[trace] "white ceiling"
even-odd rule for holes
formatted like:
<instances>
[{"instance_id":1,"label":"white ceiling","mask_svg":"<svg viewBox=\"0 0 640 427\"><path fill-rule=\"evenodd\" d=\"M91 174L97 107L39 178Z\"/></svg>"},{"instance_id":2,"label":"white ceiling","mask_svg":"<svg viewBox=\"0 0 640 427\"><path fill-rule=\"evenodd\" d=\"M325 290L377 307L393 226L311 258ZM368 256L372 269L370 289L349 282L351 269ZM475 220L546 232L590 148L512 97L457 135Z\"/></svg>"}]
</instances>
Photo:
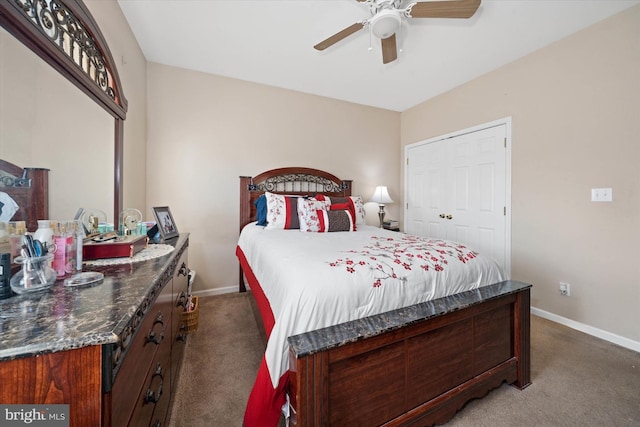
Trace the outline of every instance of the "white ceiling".
<instances>
[{"instance_id":1,"label":"white ceiling","mask_svg":"<svg viewBox=\"0 0 640 427\"><path fill-rule=\"evenodd\" d=\"M117 0L147 60L158 63L220 75L396 111L403 111L631 6L639 4L640 0L483 0L476 14L470 19L410 19L404 21L398 44L401 50L396 61L383 66L379 39L373 38L371 52L369 32L366 28L322 52L313 49L314 45L346 27L371 17L368 7L354 0Z\"/></svg>"}]
</instances>

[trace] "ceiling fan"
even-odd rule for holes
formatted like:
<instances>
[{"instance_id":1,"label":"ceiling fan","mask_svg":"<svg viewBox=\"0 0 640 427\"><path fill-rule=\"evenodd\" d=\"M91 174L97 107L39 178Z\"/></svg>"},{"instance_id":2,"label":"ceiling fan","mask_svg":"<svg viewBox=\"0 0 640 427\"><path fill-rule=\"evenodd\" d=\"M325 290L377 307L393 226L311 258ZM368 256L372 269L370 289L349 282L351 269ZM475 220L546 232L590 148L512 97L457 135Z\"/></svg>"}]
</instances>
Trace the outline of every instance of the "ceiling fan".
<instances>
[{"instance_id":1,"label":"ceiling fan","mask_svg":"<svg viewBox=\"0 0 640 427\"><path fill-rule=\"evenodd\" d=\"M355 0L369 6L372 16L371 18L353 24L314 46L316 50L322 51L368 25L370 33L381 40L383 63L386 64L397 59L396 33L399 29L402 21L402 15L406 18L469 18L474 15L482 0L454 0L413 2L401 9L403 0Z\"/></svg>"}]
</instances>

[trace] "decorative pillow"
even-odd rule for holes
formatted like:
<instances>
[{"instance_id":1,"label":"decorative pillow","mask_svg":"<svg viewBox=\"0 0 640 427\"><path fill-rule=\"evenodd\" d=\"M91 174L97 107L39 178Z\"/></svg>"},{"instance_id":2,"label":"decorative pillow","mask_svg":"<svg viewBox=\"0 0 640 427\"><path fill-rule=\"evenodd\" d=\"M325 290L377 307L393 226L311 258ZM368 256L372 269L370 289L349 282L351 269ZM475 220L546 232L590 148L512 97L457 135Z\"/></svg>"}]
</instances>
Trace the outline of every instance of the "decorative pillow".
<instances>
[{"instance_id":1,"label":"decorative pillow","mask_svg":"<svg viewBox=\"0 0 640 427\"><path fill-rule=\"evenodd\" d=\"M315 198L298 198L298 211L300 230L304 232L316 232L320 231L320 224L317 212L327 210L330 205L330 201L326 200L323 195L319 195Z\"/></svg>"},{"instance_id":2,"label":"decorative pillow","mask_svg":"<svg viewBox=\"0 0 640 427\"><path fill-rule=\"evenodd\" d=\"M365 224L365 215L366 213L364 208L364 204L363 200L361 196L349 196L352 201L354 205L356 222L358 225L361 224Z\"/></svg>"},{"instance_id":3,"label":"decorative pillow","mask_svg":"<svg viewBox=\"0 0 640 427\"><path fill-rule=\"evenodd\" d=\"M356 209L354 201L349 197L333 197L330 199L331 203L329 210L332 211L340 211L345 210L349 211L352 219L354 219L354 224L356 221ZM354 229L355 232L355 226Z\"/></svg>"},{"instance_id":4,"label":"decorative pillow","mask_svg":"<svg viewBox=\"0 0 640 427\"><path fill-rule=\"evenodd\" d=\"M266 197L263 193L253 202L256 208L257 225L263 226L267 226L267 204Z\"/></svg>"},{"instance_id":5,"label":"decorative pillow","mask_svg":"<svg viewBox=\"0 0 640 427\"><path fill-rule=\"evenodd\" d=\"M356 231L355 218L350 210L317 210L316 212L318 219L318 232L327 232L350 231Z\"/></svg>"},{"instance_id":6,"label":"decorative pillow","mask_svg":"<svg viewBox=\"0 0 640 427\"><path fill-rule=\"evenodd\" d=\"M288 196L265 192L267 211L267 224L265 229L299 229L299 221L297 207L298 196Z\"/></svg>"}]
</instances>

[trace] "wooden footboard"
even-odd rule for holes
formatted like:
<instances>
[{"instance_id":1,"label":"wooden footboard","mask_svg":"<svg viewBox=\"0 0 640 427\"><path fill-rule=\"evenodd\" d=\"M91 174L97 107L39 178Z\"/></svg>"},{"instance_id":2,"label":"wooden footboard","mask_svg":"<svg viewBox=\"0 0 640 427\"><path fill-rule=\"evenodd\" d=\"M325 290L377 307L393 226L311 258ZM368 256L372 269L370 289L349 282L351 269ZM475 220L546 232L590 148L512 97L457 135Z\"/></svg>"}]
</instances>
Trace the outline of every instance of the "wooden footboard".
<instances>
[{"instance_id":1,"label":"wooden footboard","mask_svg":"<svg viewBox=\"0 0 640 427\"><path fill-rule=\"evenodd\" d=\"M505 382L522 389L530 384L530 284L507 281L475 290L337 326L291 337L291 365L290 392L295 413L292 420L299 426L343 425L425 426L447 422L470 399L482 397Z\"/></svg>"}]
</instances>

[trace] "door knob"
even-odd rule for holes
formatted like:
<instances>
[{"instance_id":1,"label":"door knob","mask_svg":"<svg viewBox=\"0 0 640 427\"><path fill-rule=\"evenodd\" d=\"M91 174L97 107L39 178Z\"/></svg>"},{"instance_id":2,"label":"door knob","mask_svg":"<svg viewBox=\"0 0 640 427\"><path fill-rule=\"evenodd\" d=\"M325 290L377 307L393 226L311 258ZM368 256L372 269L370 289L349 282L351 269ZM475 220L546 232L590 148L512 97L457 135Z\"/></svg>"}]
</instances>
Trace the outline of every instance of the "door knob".
<instances>
[{"instance_id":1,"label":"door knob","mask_svg":"<svg viewBox=\"0 0 640 427\"><path fill-rule=\"evenodd\" d=\"M452 219L452 215L451 214L447 214L449 215L446 215L446 219L451 220Z\"/></svg>"},{"instance_id":2,"label":"door knob","mask_svg":"<svg viewBox=\"0 0 640 427\"><path fill-rule=\"evenodd\" d=\"M445 218L445 214L443 213L442 213L438 216L443 219Z\"/></svg>"}]
</instances>

